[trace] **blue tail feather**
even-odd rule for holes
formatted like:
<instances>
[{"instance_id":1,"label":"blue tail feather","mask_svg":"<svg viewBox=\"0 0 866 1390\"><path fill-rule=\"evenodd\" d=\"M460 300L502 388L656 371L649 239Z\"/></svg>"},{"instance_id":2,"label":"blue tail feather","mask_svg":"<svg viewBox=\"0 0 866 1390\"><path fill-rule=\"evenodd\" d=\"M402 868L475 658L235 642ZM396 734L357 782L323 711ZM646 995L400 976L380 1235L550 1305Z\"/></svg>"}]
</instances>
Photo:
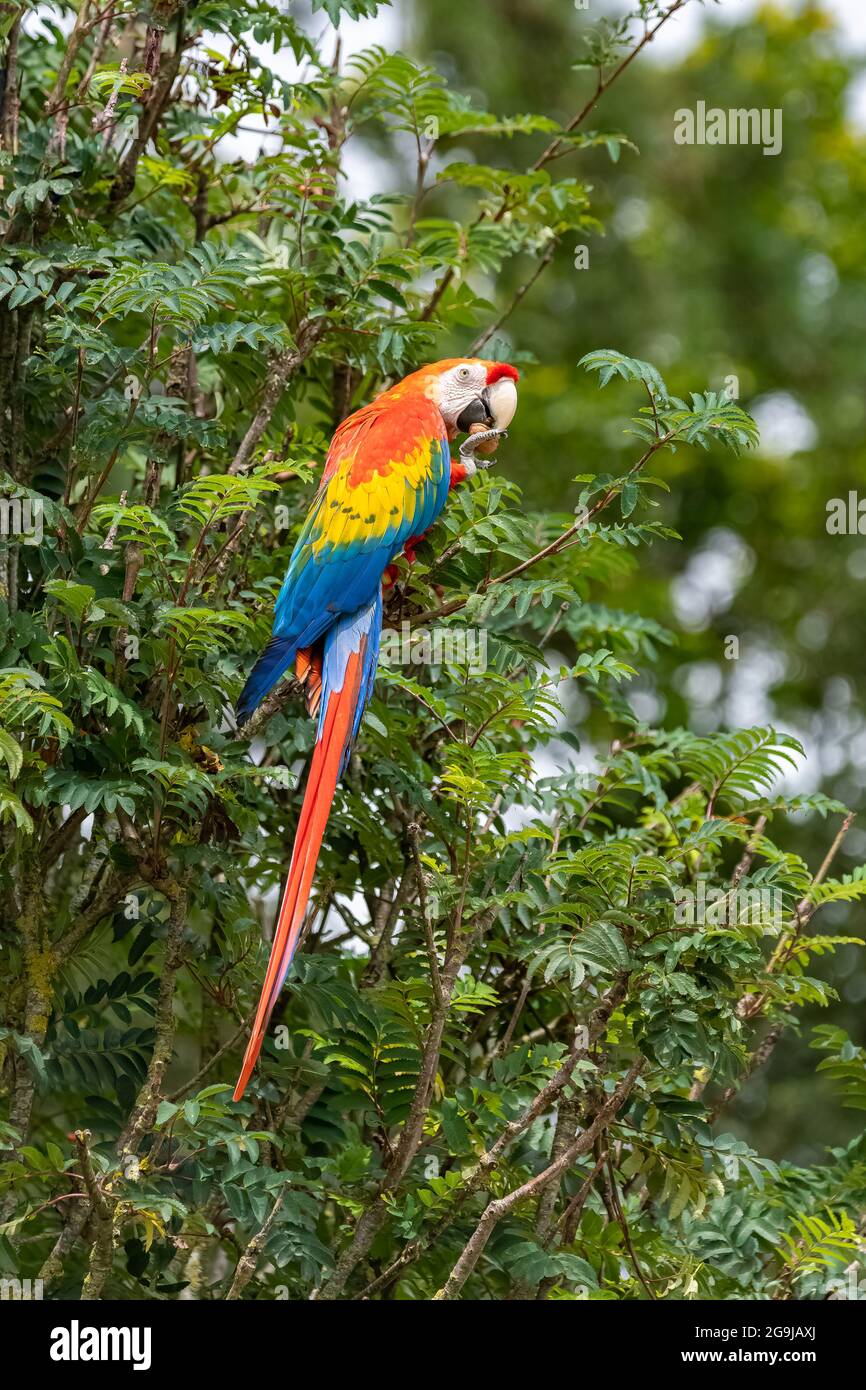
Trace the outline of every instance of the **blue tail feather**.
<instances>
[{"instance_id":1,"label":"blue tail feather","mask_svg":"<svg viewBox=\"0 0 866 1390\"><path fill-rule=\"evenodd\" d=\"M320 620L304 629L300 640L273 635L260 655L237 702L236 711L239 726L243 725L293 662L299 648L308 646L319 638L323 629L327 627L324 650L324 696L331 689L340 689L348 654L351 650L358 651L362 635L366 642L362 692L352 737L356 738L364 708L370 697L376 668L382 622L382 606L381 587L377 585L374 597L355 611L337 616L328 613L329 622ZM327 708L327 698L322 699L322 711Z\"/></svg>"},{"instance_id":2,"label":"blue tail feather","mask_svg":"<svg viewBox=\"0 0 866 1390\"><path fill-rule=\"evenodd\" d=\"M261 702L288 668L296 656L297 648L295 643L289 639L274 636L270 640L257 661L245 685L237 704L236 711L239 726L247 722Z\"/></svg>"},{"instance_id":3,"label":"blue tail feather","mask_svg":"<svg viewBox=\"0 0 866 1390\"><path fill-rule=\"evenodd\" d=\"M342 690L350 655L363 650L363 659L357 701L347 744L340 768L340 776L345 769L351 749L358 734L365 709L372 695L378 660L382 622L382 593L379 585L372 600L352 613L343 615L330 630L325 639L322 672L322 694L319 719L318 737L322 738L330 697Z\"/></svg>"}]
</instances>

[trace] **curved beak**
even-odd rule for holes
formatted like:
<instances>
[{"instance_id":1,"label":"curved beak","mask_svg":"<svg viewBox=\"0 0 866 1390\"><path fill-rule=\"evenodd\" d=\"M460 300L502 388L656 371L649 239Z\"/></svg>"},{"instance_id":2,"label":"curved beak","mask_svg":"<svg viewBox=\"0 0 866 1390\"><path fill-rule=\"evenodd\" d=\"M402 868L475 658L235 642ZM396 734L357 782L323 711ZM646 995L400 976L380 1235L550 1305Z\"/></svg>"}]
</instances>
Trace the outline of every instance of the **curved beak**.
<instances>
[{"instance_id":1,"label":"curved beak","mask_svg":"<svg viewBox=\"0 0 866 1390\"><path fill-rule=\"evenodd\" d=\"M517 407L517 388L514 380L507 377L502 377L486 388L485 393L489 410L492 417L493 427L502 432L508 428L515 414Z\"/></svg>"},{"instance_id":2,"label":"curved beak","mask_svg":"<svg viewBox=\"0 0 866 1390\"><path fill-rule=\"evenodd\" d=\"M467 432L472 424L479 424L488 429L495 429L501 432L507 429L516 412L517 402L517 392L515 382L508 378L501 378L489 386L485 387L479 396L470 401L457 418L455 422L459 431Z\"/></svg>"}]
</instances>

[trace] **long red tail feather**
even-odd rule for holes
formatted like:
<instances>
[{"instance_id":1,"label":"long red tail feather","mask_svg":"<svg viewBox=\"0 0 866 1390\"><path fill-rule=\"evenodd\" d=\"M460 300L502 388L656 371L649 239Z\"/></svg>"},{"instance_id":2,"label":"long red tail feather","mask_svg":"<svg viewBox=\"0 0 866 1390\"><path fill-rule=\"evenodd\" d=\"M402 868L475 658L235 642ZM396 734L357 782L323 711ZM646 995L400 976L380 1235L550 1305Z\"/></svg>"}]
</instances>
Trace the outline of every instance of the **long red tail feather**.
<instances>
[{"instance_id":1,"label":"long red tail feather","mask_svg":"<svg viewBox=\"0 0 866 1390\"><path fill-rule=\"evenodd\" d=\"M294 844L291 862L275 928L270 957L253 1027L233 1097L236 1102L242 1097L258 1058L269 1021L293 957L303 924L322 841L347 748L351 741L364 672L365 647L362 643L361 650L349 656L341 689L330 692L323 724L315 746Z\"/></svg>"}]
</instances>

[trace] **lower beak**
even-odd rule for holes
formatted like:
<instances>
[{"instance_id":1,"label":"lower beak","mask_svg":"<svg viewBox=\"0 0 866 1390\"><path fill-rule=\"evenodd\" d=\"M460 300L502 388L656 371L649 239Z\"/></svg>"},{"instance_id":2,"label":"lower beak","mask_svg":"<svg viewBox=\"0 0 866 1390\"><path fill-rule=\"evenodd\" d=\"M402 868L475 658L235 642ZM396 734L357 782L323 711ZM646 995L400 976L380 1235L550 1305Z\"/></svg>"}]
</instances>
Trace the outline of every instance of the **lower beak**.
<instances>
[{"instance_id":1,"label":"lower beak","mask_svg":"<svg viewBox=\"0 0 866 1390\"><path fill-rule=\"evenodd\" d=\"M478 424L488 428L494 427L494 421L490 406L488 388L485 388L479 396L470 401L455 421L458 431L467 433L471 425Z\"/></svg>"}]
</instances>

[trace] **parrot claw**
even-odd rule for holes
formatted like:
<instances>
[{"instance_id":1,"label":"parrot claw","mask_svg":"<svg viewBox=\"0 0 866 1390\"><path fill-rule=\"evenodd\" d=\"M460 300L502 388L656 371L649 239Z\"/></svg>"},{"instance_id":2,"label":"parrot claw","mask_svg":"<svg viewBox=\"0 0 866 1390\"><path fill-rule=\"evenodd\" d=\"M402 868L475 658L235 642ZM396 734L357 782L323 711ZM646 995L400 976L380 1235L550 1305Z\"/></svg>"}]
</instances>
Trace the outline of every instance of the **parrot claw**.
<instances>
[{"instance_id":1,"label":"parrot claw","mask_svg":"<svg viewBox=\"0 0 866 1390\"><path fill-rule=\"evenodd\" d=\"M468 435L459 448L460 461L473 472L479 467L489 467L489 460L479 460L476 455L478 447L493 440L498 441L507 438L507 431L493 428Z\"/></svg>"}]
</instances>

